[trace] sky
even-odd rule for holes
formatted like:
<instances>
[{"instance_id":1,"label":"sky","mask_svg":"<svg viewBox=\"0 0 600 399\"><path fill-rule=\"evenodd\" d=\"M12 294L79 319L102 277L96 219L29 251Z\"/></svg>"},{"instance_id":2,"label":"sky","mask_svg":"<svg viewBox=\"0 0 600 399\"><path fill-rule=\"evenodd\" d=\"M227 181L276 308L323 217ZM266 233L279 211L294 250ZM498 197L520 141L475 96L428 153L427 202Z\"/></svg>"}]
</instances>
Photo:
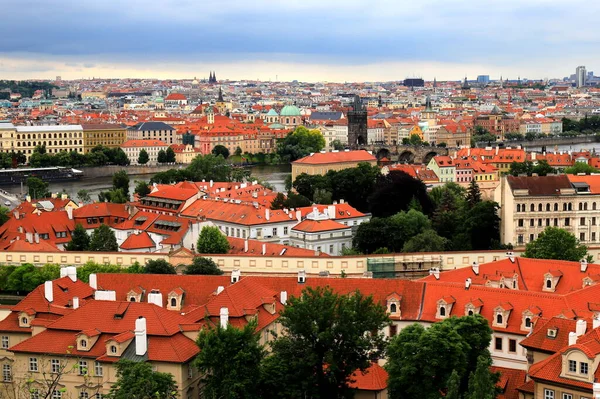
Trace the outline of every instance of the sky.
<instances>
[{"instance_id":1,"label":"sky","mask_svg":"<svg viewBox=\"0 0 600 399\"><path fill-rule=\"evenodd\" d=\"M210 70L216 71L217 79L257 79L265 81L380 81L401 80L408 77L443 80L475 79L477 75L490 75L492 79L517 77L533 79L560 78L573 74L577 65L586 65L588 70L600 69L600 28L596 21L600 11L600 2L573 0L266 0L236 0L220 1L186 0L2 0L2 22L0 26L0 79L75 79L95 77L112 78L207 78Z\"/></svg>"}]
</instances>

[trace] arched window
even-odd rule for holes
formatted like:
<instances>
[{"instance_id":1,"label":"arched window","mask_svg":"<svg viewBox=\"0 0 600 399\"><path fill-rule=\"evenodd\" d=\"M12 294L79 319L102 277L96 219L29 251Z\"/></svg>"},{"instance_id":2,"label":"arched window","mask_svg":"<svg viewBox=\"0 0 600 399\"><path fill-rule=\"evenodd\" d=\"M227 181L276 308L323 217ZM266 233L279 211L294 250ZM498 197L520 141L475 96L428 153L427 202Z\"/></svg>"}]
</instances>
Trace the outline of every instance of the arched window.
<instances>
[{"instance_id":1,"label":"arched window","mask_svg":"<svg viewBox=\"0 0 600 399\"><path fill-rule=\"evenodd\" d=\"M554 211L558 211L559 209L558 203L555 203L554 206Z\"/></svg>"},{"instance_id":2,"label":"arched window","mask_svg":"<svg viewBox=\"0 0 600 399\"><path fill-rule=\"evenodd\" d=\"M551 279L547 279L546 282L546 288L552 288L552 281Z\"/></svg>"},{"instance_id":3,"label":"arched window","mask_svg":"<svg viewBox=\"0 0 600 399\"><path fill-rule=\"evenodd\" d=\"M563 205L563 211L566 211L567 209L567 205L565 202Z\"/></svg>"},{"instance_id":4,"label":"arched window","mask_svg":"<svg viewBox=\"0 0 600 399\"><path fill-rule=\"evenodd\" d=\"M530 211L533 212L535 211L535 206L536 205L532 204L530 206Z\"/></svg>"},{"instance_id":5,"label":"arched window","mask_svg":"<svg viewBox=\"0 0 600 399\"><path fill-rule=\"evenodd\" d=\"M113 344L110 348L110 352L113 354L116 354L117 352L117 347L114 345Z\"/></svg>"},{"instance_id":6,"label":"arched window","mask_svg":"<svg viewBox=\"0 0 600 399\"><path fill-rule=\"evenodd\" d=\"M579 203L579 209L580 211L583 210L583 203Z\"/></svg>"},{"instance_id":7,"label":"arched window","mask_svg":"<svg viewBox=\"0 0 600 399\"><path fill-rule=\"evenodd\" d=\"M528 317L526 317L525 320L525 327L530 328L531 326L531 319Z\"/></svg>"},{"instance_id":8,"label":"arched window","mask_svg":"<svg viewBox=\"0 0 600 399\"><path fill-rule=\"evenodd\" d=\"M568 210L571 211L572 211L572 203L568 203Z\"/></svg>"},{"instance_id":9,"label":"arched window","mask_svg":"<svg viewBox=\"0 0 600 399\"><path fill-rule=\"evenodd\" d=\"M538 211L541 212L542 212L543 208L543 205L540 203L538 206Z\"/></svg>"},{"instance_id":10,"label":"arched window","mask_svg":"<svg viewBox=\"0 0 600 399\"><path fill-rule=\"evenodd\" d=\"M28 325L28 319L27 317L23 317L21 320L22 324L26 325L27 323Z\"/></svg>"},{"instance_id":11,"label":"arched window","mask_svg":"<svg viewBox=\"0 0 600 399\"><path fill-rule=\"evenodd\" d=\"M469 310L468 312L468 316L473 316L474 314L473 310Z\"/></svg>"},{"instance_id":12,"label":"arched window","mask_svg":"<svg viewBox=\"0 0 600 399\"><path fill-rule=\"evenodd\" d=\"M81 339L83 340L80 340L80 345L82 348L86 348L87 346L87 341L85 339Z\"/></svg>"},{"instance_id":13,"label":"arched window","mask_svg":"<svg viewBox=\"0 0 600 399\"><path fill-rule=\"evenodd\" d=\"M588 202L584 203L584 210L588 210L588 203L586 203Z\"/></svg>"},{"instance_id":14,"label":"arched window","mask_svg":"<svg viewBox=\"0 0 600 399\"><path fill-rule=\"evenodd\" d=\"M517 212L521 212L521 205L519 204L517 204Z\"/></svg>"},{"instance_id":15,"label":"arched window","mask_svg":"<svg viewBox=\"0 0 600 399\"><path fill-rule=\"evenodd\" d=\"M393 302L390 306L390 313L396 313L397 311L397 305L394 303Z\"/></svg>"},{"instance_id":16,"label":"arched window","mask_svg":"<svg viewBox=\"0 0 600 399\"><path fill-rule=\"evenodd\" d=\"M441 306L440 309L439 314L440 312L440 316L445 316L446 314L446 310L444 306Z\"/></svg>"},{"instance_id":17,"label":"arched window","mask_svg":"<svg viewBox=\"0 0 600 399\"><path fill-rule=\"evenodd\" d=\"M289 124L290 123L290 119L288 118L286 118L286 124Z\"/></svg>"},{"instance_id":18,"label":"arched window","mask_svg":"<svg viewBox=\"0 0 600 399\"><path fill-rule=\"evenodd\" d=\"M177 299L175 298L171 298L171 307L176 307L177 305Z\"/></svg>"},{"instance_id":19,"label":"arched window","mask_svg":"<svg viewBox=\"0 0 600 399\"><path fill-rule=\"evenodd\" d=\"M130 302L136 302L136 298L133 296L130 297Z\"/></svg>"},{"instance_id":20,"label":"arched window","mask_svg":"<svg viewBox=\"0 0 600 399\"><path fill-rule=\"evenodd\" d=\"M549 202L547 205L546 203L546 210L548 213L551 209Z\"/></svg>"},{"instance_id":21,"label":"arched window","mask_svg":"<svg viewBox=\"0 0 600 399\"><path fill-rule=\"evenodd\" d=\"M503 318L502 314L498 313L500 314L497 314L496 319L496 323L499 324L503 324Z\"/></svg>"},{"instance_id":22,"label":"arched window","mask_svg":"<svg viewBox=\"0 0 600 399\"><path fill-rule=\"evenodd\" d=\"M596 210L596 204L594 201L592 204L592 210Z\"/></svg>"}]
</instances>

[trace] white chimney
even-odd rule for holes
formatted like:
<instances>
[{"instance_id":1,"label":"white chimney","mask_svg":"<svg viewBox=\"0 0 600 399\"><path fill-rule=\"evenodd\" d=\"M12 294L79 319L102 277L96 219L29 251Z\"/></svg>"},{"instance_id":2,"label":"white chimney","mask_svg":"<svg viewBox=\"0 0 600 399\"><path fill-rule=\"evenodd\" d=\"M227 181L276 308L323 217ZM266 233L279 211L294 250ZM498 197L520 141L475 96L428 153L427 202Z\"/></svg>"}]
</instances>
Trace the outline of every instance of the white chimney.
<instances>
[{"instance_id":1,"label":"white chimney","mask_svg":"<svg viewBox=\"0 0 600 399\"><path fill-rule=\"evenodd\" d=\"M147 351L147 340L146 319L140 316L135 322L135 334L136 356L144 356Z\"/></svg>"},{"instance_id":2,"label":"white chimney","mask_svg":"<svg viewBox=\"0 0 600 399\"><path fill-rule=\"evenodd\" d=\"M77 280L77 271L75 266L68 266L70 267L66 267L67 276L74 282L78 281Z\"/></svg>"},{"instance_id":3,"label":"white chimney","mask_svg":"<svg viewBox=\"0 0 600 399\"><path fill-rule=\"evenodd\" d=\"M16 209L13 213L15 220L19 220L19 211L17 210Z\"/></svg>"},{"instance_id":4,"label":"white chimney","mask_svg":"<svg viewBox=\"0 0 600 399\"><path fill-rule=\"evenodd\" d=\"M298 222L301 222L302 218L302 214L300 210L297 210L296 213L296 218Z\"/></svg>"},{"instance_id":5,"label":"white chimney","mask_svg":"<svg viewBox=\"0 0 600 399\"><path fill-rule=\"evenodd\" d=\"M98 290L94 292L94 299L97 300L112 301L116 301L116 292L114 291L108 291Z\"/></svg>"},{"instance_id":6,"label":"white chimney","mask_svg":"<svg viewBox=\"0 0 600 399\"><path fill-rule=\"evenodd\" d=\"M329 205L328 208L328 215L329 219L335 219L336 217L336 207L333 205Z\"/></svg>"},{"instance_id":7,"label":"white chimney","mask_svg":"<svg viewBox=\"0 0 600 399\"><path fill-rule=\"evenodd\" d=\"M238 269L233 269L231 275L231 283L233 284L239 281L241 276L241 271Z\"/></svg>"},{"instance_id":8,"label":"white chimney","mask_svg":"<svg viewBox=\"0 0 600 399\"><path fill-rule=\"evenodd\" d=\"M78 309L80 304L79 301L79 297L73 297L72 301L73 305L73 309Z\"/></svg>"},{"instance_id":9,"label":"white chimney","mask_svg":"<svg viewBox=\"0 0 600 399\"><path fill-rule=\"evenodd\" d=\"M266 243L263 243L262 246L262 255L265 255L266 253Z\"/></svg>"},{"instance_id":10,"label":"white chimney","mask_svg":"<svg viewBox=\"0 0 600 399\"><path fill-rule=\"evenodd\" d=\"M96 290L98 289L97 280L97 275L94 273L89 275L89 284L91 288Z\"/></svg>"},{"instance_id":11,"label":"white chimney","mask_svg":"<svg viewBox=\"0 0 600 399\"><path fill-rule=\"evenodd\" d=\"M586 259L582 259L580 262L580 271L582 272L586 272L588 267L588 263Z\"/></svg>"},{"instance_id":12,"label":"white chimney","mask_svg":"<svg viewBox=\"0 0 600 399\"><path fill-rule=\"evenodd\" d=\"M465 281L465 289L469 290L468 289L470 288L471 282L471 278L467 278Z\"/></svg>"},{"instance_id":13,"label":"white chimney","mask_svg":"<svg viewBox=\"0 0 600 399\"><path fill-rule=\"evenodd\" d=\"M73 218L73 208L69 206L64 209L66 210L69 220L72 220Z\"/></svg>"},{"instance_id":14,"label":"white chimney","mask_svg":"<svg viewBox=\"0 0 600 399\"><path fill-rule=\"evenodd\" d=\"M593 399L600 399L600 383L593 383Z\"/></svg>"},{"instance_id":15,"label":"white chimney","mask_svg":"<svg viewBox=\"0 0 600 399\"><path fill-rule=\"evenodd\" d=\"M265 210L265 218L268 222L270 219L270 210L271 209L267 208Z\"/></svg>"},{"instance_id":16,"label":"white chimney","mask_svg":"<svg viewBox=\"0 0 600 399\"><path fill-rule=\"evenodd\" d=\"M532 161L535 161L536 159L536 152L532 152L531 155Z\"/></svg>"},{"instance_id":17,"label":"white chimney","mask_svg":"<svg viewBox=\"0 0 600 399\"><path fill-rule=\"evenodd\" d=\"M440 272L438 268L432 268L429 270L429 274L434 276L436 280L439 280L439 276Z\"/></svg>"},{"instance_id":18,"label":"white chimney","mask_svg":"<svg viewBox=\"0 0 600 399\"><path fill-rule=\"evenodd\" d=\"M568 346L571 346L576 344L577 340L577 334L574 332L569 332L568 339Z\"/></svg>"},{"instance_id":19,"label":"white chimney","mask_svg":"<svg viewBox=\"0 0 600 399\"><path fill-rule=\"evenodd\" d=\"M216 292L217 296L218 295L222 292L224 291L224 286L218 286Z\"/></svg>"},{"instance_id":20,"label":"white chimney","mask_svg":"<svg viewBox=\"0 0 600 399\"><path fill-rule=\"evenodd\" d=\"M282 305L286 305L288 296L287 291L281 291L280 294L280 301Z\"/></svg>"},{"instance_id":21,"label":"white chimney","mask_svg":"<svg viewBox=\"0 0 600 399\"><path fill-rule=\"evenodd\" d=\"M46 281L44 285L44 293L45 299L49 302L53 302L53 285L52 281Z\"/></svg>"},{"instance_id":22,"label":"white chimney","mask_svg":"<svg viewBox=\"0 0 600 399\"><path fill-rule=\"evenodd\" d=\"M479 264L476 260L472 265L472 269L475 275L479 275Z\"/></svg>"},{"instance_id":23,"label":"white chimney","mask_svg":"<svg viewBox=\"0 0 600 399\"><path fill-rule=\"evenodd\" d=\"M344 199L340 199L339 203L342 204L346 203L345 202L345 200Z\"/></svg>"},{"instance_id":24,"label":"white chimney","mask_svg":"<svg viewBox=\"0 0 600 399\"><path fill-rule=\"evenodd\" d=\"M214 183L213 180L210 180L209 183L210 187L212 188Z\"/></svg>"},{"instance_id":25,"label":"white chimney","mask_svg":"<svg viewBox=\"0 0 600 399\"><path fill-rule=\"evenodd\" d=\"M514 263L515 259L514 252L510 251L512 252L507 252L507 256L511 263Z\"/></svg>"},{"instance_id":26,"label":"white chimney","mask_svg":"<svg viewBox=\"0 0 600 399\"><path fill-rule=\"evenodd\" d=\"M229 312L227 307L224 307L220 309L220 327L224 329L227 329L229 316Z\"/></svg>"},{"instance_id":27,"label":"white chimney","mask_svg":"<svg viewBox=\"0 0 600 399\"><path fill-rule=\"evenodd\" d=\"M33 233L29 232L27 232L25 233L26 237L26 241L30 243L33 243Z\"/></svg>"},{"instance_id":28,"label":"white chimney","mask_svg":"<svg viewBox=\"0 0 600 399\"><path fill-rule=\"evenodd\" d=\"M148 294L148 303L151 303L161 307L163 307L163 298L161 293L159 292L152 292Z\"/></svg>"},{"instance_id":29,"label":"white chimney","mask_svg":"<svg viewBox=\"0 0 600 399\"><path fill-rule=\"evenodd\" d=\"M247 254L248 250L248 239L247 239L245 240L244 241L244 252L246 252Z\"/></svg>"},{"instance_id":30,"label":"white chimney","mask_svg":"<svg viewBox=\"0 0 600 399\"><path fill-rule=\"evenodd\" d=\"M576 321L576 333L577 337L579 337L585 334L587 328L587 324L585 320L580 320L582 319Z\"/></svg>"},{"instance_id":31,"label":"white chimney","mask_svg":"<svg viewBox=\"0 0 600 399\"><path fill-rule=\"evenodd\" d=\"M37 245L38 243L39 245L40 239L39 233L35 232L37 233L34 233L34 241Z\"/></svg>"},{"instance_id":32,"label":"white chimney","mask_svg":"<svg viewBox=\"0 0 600 399\"><path fill-rule=\"evenodd\" d=\"M306 274L305 270L302 270L298 271L297 279L298 283L302 284L306 282Z\"/></svg>"},{"instance_id":33,"label":"white chimney","mask_svg":"<svg viewBox=\"0 0 600 399\"><path fill-rule=\"evenodd\" d=\"M31 196L30 195L26 195L26 200L27 202L31 202Z\"/></svg>"},{"instance_id":34,"label":"white chimney","mask_svg":"<svg viewBox=\"0 0 600 399\"><path fill-rule=\"evenodd\" d=\"M67 275L67 267L61 267L60 270L60 278L66 277Z\"/></svg>"},{"instance_id":35,"label":"white chimney","mask_svg":"<svg viewBox=\"0 0 600 399\"><path fill-rule=\"evenodd\" d=\"M593 329L595 329L599 327L600 327L600 318L599 316L595 316L593 319Z\"/></svg>"}]
</instances>

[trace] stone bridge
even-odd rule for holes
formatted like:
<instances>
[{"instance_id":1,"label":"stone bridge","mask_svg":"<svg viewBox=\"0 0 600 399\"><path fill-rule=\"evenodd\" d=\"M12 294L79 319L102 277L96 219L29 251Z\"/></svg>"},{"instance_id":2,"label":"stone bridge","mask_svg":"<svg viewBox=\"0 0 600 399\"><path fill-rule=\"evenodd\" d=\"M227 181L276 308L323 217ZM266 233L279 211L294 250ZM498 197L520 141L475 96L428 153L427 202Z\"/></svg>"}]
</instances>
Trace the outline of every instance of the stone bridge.
<instances>
[{"instance_id":1,"label":"stone bridge","mask_svg":"<svg viewBox=\"0 0 600 399\"><path fill-rule=\"evenodd\" d=\"M448 149L443 147L437 147L417 145L396 145L373 144L369 145L361 146L361 148L372 152L377 158L379 160L385 157L391 160L391 161L404 163L427 164L435 155L448 155Z\"/></svg>"}]
</instances>

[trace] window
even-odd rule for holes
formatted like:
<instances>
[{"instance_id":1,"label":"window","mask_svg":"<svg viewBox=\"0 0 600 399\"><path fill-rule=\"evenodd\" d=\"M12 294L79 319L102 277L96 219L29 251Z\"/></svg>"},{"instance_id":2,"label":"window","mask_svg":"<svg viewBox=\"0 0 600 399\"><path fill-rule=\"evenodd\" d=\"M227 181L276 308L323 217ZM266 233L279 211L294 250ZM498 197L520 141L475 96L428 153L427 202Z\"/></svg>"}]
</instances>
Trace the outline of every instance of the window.
<instances>
[{"instance_id":1,"label":"window","mask_svg":"<svg viewBox=\"0 0 600 399\"><path fill-rule=\"evenodd\" d=\"M596 232L592 232L591 235L591 241L596 241Z\"/></svg>"},{"instance_id":2,"label":"window","mask_svg":"<svg viewBox=\"0 0 600 399\"><path fill-rule=\"evenodd\" d=\"M547 204L546 205L546 210L548 213L551 209L551 207L549 203Z\"/></svg>"},{"instance_id":3,"label":"window","mask_svg":"<svg viewBox=\"0 0 600 399\"><path fill-rule=\"evenodd\" d=\"M189 364L188 367L188 379L194 378L193 377L193 368L192 364Z\"/></svg>"},{"instance_id":4,"label":"window","mask_svg":"<svg viewBox=\"0 0 600 399\"><path fill-rule=\"evenodd\" d=\"M116 354L117 352L117 347L114 345L113 344L110 348L110 352L113 354Z\"/></svg>"},{"instance_id":5,"label":"window","mask_svg":"<svg viewBox=\"0 0 600 399\"><path fill-rule=\"evenodd\" d=\"M554 390L546 389L544 389L544 399L555 399L555 394Z\"/></svg>"},{"instance_id":6,"label":"window","mask_svg":"<svg viewBox=\"0 0 600 399\"><path fill-rule=\"evenodd\" d=\"M286 235L288 234L288 227L283 227L283 234Z\"/></svg>"},{"instance_id":7,"label":"window","mask_svg":"<svg viewBox=\"0 0 600 399\"><path fill-rule=\"evenodd\" d=\"M446 310L444 306L441 306L439 312L440 316L443 317L446 315Z\"/></svg>"},{"instance_id":8,"label":"window","mask_svg":"<svg viewBox=\"0 0 600 399\"><path fill-rule=\"evenodd\" d=\"M577 362L573 360L569 360L568 365L568 371L573 373L577 372Z\"/></svg>"},{"instance_id":9,"label":"window","mask_svg":"<svg viewBox=\"0 0 600 399\"><path fill-rule=\"evenodd\" d=\"M332 254L333 254L334 250L334 245L332 244L330 245L329 246L329 253Z\"/></svg>"},{"instance_id":10,"label":"window","mask_svg":"<svg viewBox=\"0 0 600 399\"><path fill-rule=\"evenodd\" d=\"M4 364L3 367L3 380L4 382L8 382L12 381L12 368L10 364Z\"/></svg>"},{"instance_id":11,"label":"window","mask_svg":"<svg viewBox=\"0 0 600 399\"><path fill-rule=\"evenodd\" d=\"M88 365L87 361L81 360L79 362L79 375L87 375L88 373Z\"/></svg>"},{"instance_id":12,"label":"window","mask_svg":"<svg viewBox=\"0 0 600 399\"><path fill-rule=\"evenodd\" d=\"M534 234L530 234L529 239L530 242L534 241L535 237L534 238Z\"/></svg>"},{"instance_id":13,"label":"window","mask_svg":"<svg viewBox=\"0 0 600 399\"><path fill-rule=\"evenodd\" d=\"M532 204L530 206L530 211L533 212L535 211L535 206L536 205Z\"/></svg>"},{"instance_id":14,"label":"window","mask_svg":"<svg viewBox=\"0 0 600 399\"><path fill-rule=\"evenodd\" d=\"M9 337L7 336L2 336L1 341L1 345L2 349L8 349L9 345Z\"/></svg>"},{"instance_id":15,"label":"window","mask_svg":"<svg viewBox=\"0 0 600 399\"><path fill-rule=\"evenodd\" d=\"M546 288L552 288L552 280L550 279L546 279Z\"/></svg>"},{"instance_id":16,"label":"window","mask_svg":"<svg viewBox=\"0 0 600 399\"><path fill-rule=\"evenodd\" d=\"M509 339L509 352L517 353L516 352L517 350L516 341L515 339Z\"/></svg>"},{"instance_id":17,"label":"window","mask_svg":"<svg viewBox=\"0 0 600 399\"><path fill-rule=\"evenodd\" d=\"M527 317L525 319L525 326L526 328L530 328L531 326L531 318Z\"/></svg>"},{"instance_id":18,"label":"window","mask_svg":"<svg viewBox=\"0 0 600 399\"><path fill-rule=\"evenodd\" d=\"M79 399L89 399L89 393L85 391L81 391L79 397Z\"/></svg>"},{"instance_id":19,"label":"window","mask_svg":"<svg viewBox=\"0 0 600 399\"><path fill-rule=\"evenodd\" d=\"M530 219L530 227L534 227L535 222L534 219Z\"/></svg>"},{"instance_id":20,"label":"window","mask_svg":"<svg viewBox=\"0 0 600 399\"><path fill-rule=\"evenodd\" d=\"M397 311L397 305L394 303L393 302L390 306L390 313L396 313Z\"/></svg>"},{"instance_id":21,"label":"window","mask_svg":"<svg viewBox=\"0 0 600 399\"><path fill-rule=\"evenodd\" d=\"M580 373L584 375L587 375L588 373L588 363L586 362L580 362Z\"/></svg>"},{"instance_id":22,"label":"window","mask_svg":"<svg viewBox=\"0 0 600 399\"><path fill-rule=\"evenodd\" d=\"M580 220L580 225L585 226L586 224L585 218L583 217L581 217Z\"/></svg>"},{"instance_id":23,"label":"window","mask_svg":"<svg viewBox=\"0 0 600 399\"><path fill-rule=\"evenodd\" d=\"M538 219L538 227L541 227L542 225L542 219Z\"/></svg>"},{"instance_id":24,"label":"window","mask_svg":"<svg viewBox=\"0 0 600 399\"><path fill-rule=\"evenodd\" d=\"M500 351L502 351L503 343L503 341L501 337L496 337L495 340L495 350Z\"/></svg>"},{"instance_id":25,"label":"window","mask_svg":"<svg viewBox=\"0 0 600 399\"><path fill-rule=\"evenodd\" d=\"M28 323L28 318L26 317L22 317L21 321L23 325L27 325Z\"/></svg>"},{"instance_id":26,"label":"window","mask_svg":"<svg viewBox=\"0 0 600 399\"><path fill-rule=\"evenodd\" d=\"M524 226L523 219L519 219L518 222L518 227L522 227Z\"/></svg>"},{"instance_id":27,"label":"window","mask_svg":"<svg viewBox=\"0 0 600 399\"><path fill-rule=\"evenodd\" d=\"M519 236L518 234L518 242L519 244L523 244L524 242L524 237L521 233Z\"/></svg>"},{"instance_id":28,"label":"window","mask_svg":"<svg viewBox=\"0 0 600 399\"><path fill-rule=\"evenodd\" d=\"M80 346L83 348L87 348L87 340L83 339L81 340L80 341Z\"/></svg>"},{"instance_id":29,"label":"window","mask_svg":"<svg viewBox=\"0 0 600 399\"><path fill-rule=\"evenodd\" d=\"M541 212L542 212L543 209L542 206L541 202L538 206L538 211Z\"/></svg>"},{"instance_id":30,"label":"window","mask_svg":"<svg viewBox=\"0 0 600 399\"><path fill-rule=\"evenodd\" d=\"M40 399L39 390L36 388L32 388L30 391L30 399Z\"/></svg>"},{"instance_id":31,"label":"window","mask_svg":"<svg viewBox=\"0 0 600 399\"><path fill-rule=\"evenodd\" d=\"M54 373L59 373L60 371L60 360L56 359L51 359L51 372Z\"/></svg>"},{"instance_id":32,"label":"window","mask_svg":"<svg viewBox=\"0 0 600 399\"><path fill-rule=\"evenodd\" d=\"M103 368L101 363L97 361L96 361L94 365L94 370L95 376L103 376Z\"/></svg>"},{"instance_id":33,"label":"window","mask_svg":"<svg viewBox=\"0 0 600 399\"><path fill-rule=\"evenodd\" d=\"M499 324L503 324L503 318L502 314L497 314L496 319L496 323Z\"/></svg>"},{"instance_id":34,"label":"window","mask_svg":"<svg viewBox=\"0 0 600 399\"><path fill-rule=\"evenodd\" d=\"M397 325L393 324L389 326L389 336L392 337L396 336L397 334Z\"/></svg>"},{"instance_id":35,"label":"window","mask_svg":"<svg viewBox=\"0 0 600 399\"><path fill-rule=\"evenodd\" d=\"M559 206L558 203L555 203L554 206L554 211L558 211L559 210Z\"/></svg>"},{"instance_id":36,"label":"window","mask_svg":"<svg viewBox=\"0 0 600 399\"><path fill-rule=\"evenodd\" d=\"M572 394L563 393L562 398L563 399L573 399L573 398Z\"/></svg>"},{"instance_id":37,"label":"window","mask_svg":"<svg viewBox=\"0 0 600 399\"><path fill-rule=\"evenodd\" d=\"M52 394L52 399L61 399L62 397L62 392L58 390L54 390Z\"/></svg>"},{"instance_id":38,"label":"window","mask_svg":"<svg viewBox=\"0 0 600 399\"><path fill-rule=\"evenodd\" d=\"M565 221L565 226L570 226L570 218L566 218Z\"/></svg>"},{"instance_id":39,"label":"window","mask_svg":"<svg viewBox=\"0 0 600 399\"><path fill-rule=\"evenodd\" d=\"M37 358L32 357L30 358L29 359L29 371L33 372L37 372L38 370L38 363Z\"/></svg>"},{"instance_id":40,"label":"window","mask_svg":"<svg viewBox=\"0 0 600 399\"><path fill-rule=\"evenodd\" d=\"M581 241L585 241L585 234L586 233L582 232L580 234L579 240Z\"/></svg>"},{"instance_id":41,"label":"window","mask_svg":"<svg viewBox=\"0 0 600 399\"><path fill-rule=\"evenodd\" d=\"M557 227L558 225L558 218L554 218L554 226Z\"/></svg>"}]
</instances>

